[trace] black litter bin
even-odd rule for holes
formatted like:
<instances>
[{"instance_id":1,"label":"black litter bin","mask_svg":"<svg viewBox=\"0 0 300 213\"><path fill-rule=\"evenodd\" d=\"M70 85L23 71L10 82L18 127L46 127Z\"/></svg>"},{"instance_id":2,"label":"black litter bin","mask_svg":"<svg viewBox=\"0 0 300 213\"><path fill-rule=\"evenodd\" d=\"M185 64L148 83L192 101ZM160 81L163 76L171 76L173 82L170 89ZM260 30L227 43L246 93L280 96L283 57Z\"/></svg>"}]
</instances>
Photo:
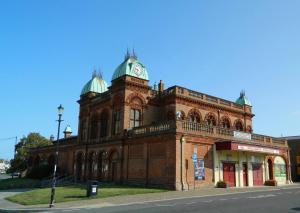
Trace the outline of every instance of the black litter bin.
<instances>
[{"instance_id":1,"label":"black litter bin","mask_svg":"<svg viewBox=\"0 0 300 213\"><path fill-rule=\"evenodd\" d=\"M88 181L87 188L87 197L92 197L97 195L98 193L98 181Z\"/></svg>"}]
</instances>

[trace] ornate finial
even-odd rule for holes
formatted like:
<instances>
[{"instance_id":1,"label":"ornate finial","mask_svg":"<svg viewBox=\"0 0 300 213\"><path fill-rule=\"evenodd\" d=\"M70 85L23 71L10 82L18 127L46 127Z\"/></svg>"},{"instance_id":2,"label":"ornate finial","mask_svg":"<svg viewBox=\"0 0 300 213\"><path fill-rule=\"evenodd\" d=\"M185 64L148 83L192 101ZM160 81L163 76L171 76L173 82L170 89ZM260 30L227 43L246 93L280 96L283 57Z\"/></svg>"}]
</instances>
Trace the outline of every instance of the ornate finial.
<instances>
[{"instance_id":1,"label":"ornate finial","mask_svg":"<svg viewBox=\"0 0 300 213\"><path fill-rule=\"evenodd\" d=\"M97 70L95 68L92 74L92 78L93 78L97 76Z\"/></svg>"},{"instance_id":2,"label":"ornate finial","mask_svg":"<svg viewBox=\"0 0 300 213\"><path fill-rule=\"evenodd\" d=\"M137 56L135 52L134 47L131 54L130 51L127 47L127 51L125 55L124 60L125 61L130 58L138 59L137 58Z\"/></svg>"},{"instance_id":3,"label":"ornate finial","mask_svg":"<svg viewBox=\"0 0 300 213\"><path fill-rule=\"evenodd\" d=\"M129 57L130 59L130 53L128 48L127 47L127 51L124 58L124 61L128 59Z\"/></svg>"},{"instance_id":4,"label":"ornate finial","mask_svg":"<svg viewBox=\"0 0 300 213\"><path fill-rule=\"evenodd\" d=\"M94 70L92 74L92 78L97 77L101 78L102 80L103 78L103 74L100 68L99 69L95 69L94 67Z\"/></svg>"},{"instance_id":5,"label":"ornate finial","mask_svg":"<svg viewBox=\"0 0 300 213\"><path fill-rule=\"evenodd\" d=\"M134 59L137 59L137 56L133 47L132 56Z\"/></svg>"},{"instance_id":6,"label":"ornate finial","mask_svg":"<svg viewBox=\"0 0 300 213\"><path fill-rule=\"evenodd\" d=\"M245 97L245 90L241 90L240 95L240 97Z\"/></svg>"},{"instance_id":7,"label":"ornate finial","mask_svg":"<svg viewBox=\"0 0 300 213\"><path fill-rule=\"evenodd\" d=\"M97 74L99 78L103 79L103 73L101 69L99 67L98 72L98 74Z\"/></svg>"}]
</instances>

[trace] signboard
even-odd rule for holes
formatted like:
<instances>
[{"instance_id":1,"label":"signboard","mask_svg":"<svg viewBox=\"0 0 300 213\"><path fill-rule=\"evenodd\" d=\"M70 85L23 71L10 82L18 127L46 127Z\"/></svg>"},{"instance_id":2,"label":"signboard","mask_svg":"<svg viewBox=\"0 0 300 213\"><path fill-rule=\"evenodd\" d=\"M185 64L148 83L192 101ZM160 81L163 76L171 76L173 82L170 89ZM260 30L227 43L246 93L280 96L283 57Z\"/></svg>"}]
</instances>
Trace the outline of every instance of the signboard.
<instances>
[{"instance_id":1,"label":"signboard","mask_svg":"<svg viewBox=\"0 0 300 213\"><path fill-rule=\"evenodd\" d=\"M200 159L196 159L198 160L194 162L194 180L205 180L205 173L204 160Z\"/></svg>"},{"instance_id":2,"label":"signboard","mask_svg":"<svg viewBox=\"0 0 300 213\"><path fill-rule=\"evenodd\" d=\"M192 156L193 163L194 162L196 162L198 158L197 155L197 153L194 153Z\"/></svg>"},{"instance_id":3,"label":"signboard","mask_svg":"<svg viewBox=\"0 0 300 213\"><path fill-rule=\"evenodd\" d=\"M276 154L280 154L280 151L277 149L268 148L262 147L253 146L243 145L238 145L237 148L238 150L247 151L260 152L265 153Z\"/></svg>"},{"instance_id":4,"label":"signboard","mask_svg":"<svg viewBox=\"0 0 300 213\"><path fill-rule=\"evenodd\" d=\"M242 132L236 131L232 132L234 133L234 137L240 139L247 140L251 140L251 134L249 133Z\"/></svg>"}]
</instances>

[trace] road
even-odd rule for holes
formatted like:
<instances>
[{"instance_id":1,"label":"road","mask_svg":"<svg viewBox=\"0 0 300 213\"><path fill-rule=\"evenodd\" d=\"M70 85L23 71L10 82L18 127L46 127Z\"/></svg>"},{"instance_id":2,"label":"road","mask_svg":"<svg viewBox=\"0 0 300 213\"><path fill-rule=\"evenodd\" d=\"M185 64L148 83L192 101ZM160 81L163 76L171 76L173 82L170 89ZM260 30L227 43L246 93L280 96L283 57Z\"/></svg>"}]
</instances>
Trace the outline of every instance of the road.
<instances>
[{"instance_id":1,"label":"road","mask_svg":"<svg viewBox=\"0 0 300 213\"><path fill-rule=\"evenodd\" d=\"M300 188L283 188L278 190L259 192L252 192L233 194L228 195L210 196L198 198L189 198L164 201L151 202L139 204L126 205L109 207L95 208L69 209L67 210L56 210L42 211L45 212L74 212L78 213L81 212L94 213L98 212L105 213L158 213L197 213L201 212L210 213L291 213L295 213L300 212Z\"/></svg>"},{"instance_id":2,"label":"road","mask_svg":"<svg viewBox=\"0 0 300 213\"><path fill-rule=\"evenodd\" d=\"M4 174L0 174L0 181L2 179L6 179L12 177L10 175Z\"/></svg>"}]
</instances>

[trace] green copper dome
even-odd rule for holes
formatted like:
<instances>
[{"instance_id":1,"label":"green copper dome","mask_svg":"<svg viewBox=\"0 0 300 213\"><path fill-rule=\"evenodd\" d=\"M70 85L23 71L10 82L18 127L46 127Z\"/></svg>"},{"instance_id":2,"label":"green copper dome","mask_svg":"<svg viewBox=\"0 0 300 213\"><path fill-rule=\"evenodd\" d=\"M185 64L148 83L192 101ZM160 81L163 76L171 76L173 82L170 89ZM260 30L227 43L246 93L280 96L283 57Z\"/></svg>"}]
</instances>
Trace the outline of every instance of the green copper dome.
<instances>
[{"instance_id":1,"label":"green copper dome","mask_svg":"<svg viewBox=\"0 0 300 213\"><path fill-rule=\"evenodd\" d=\"M237 104L244 105L252 106L252 105L249 99L246 97L245 92L246 91L241 91L240 96L236 101L235 103Z\"/></svg>"},{"instance_id":2,"label":"green copper dome","mask_svg":"<svg viewBox=\"0 0 300 213\"><path fill-rule=\"evenodd\" d=\"M144 65L140 62L138 60L134 53L132 54L134 55L129 55L129 53L128 52L123 63L120 64L116 69L113 75L112 80L114 80L122 76L127 75L142 79L147 80L149 80L147 70Z\"/></svg>"},{"instance_id":3,"label":"green copper dome","mask_svg":"<svg viewBox=\"0 0 300 213\"><path fill-rule=\"evenodd\" d=\"M81 96L82 95L89 93L89 92L100 93L106 92L108 90L107 87L108 87L106 82L103 80L101 76L94 74L92 79L87 83L86 84L83 88L81 92Z\"/></svg>"},{"instance_id":4,"label":"green copper dome","mask_svg":"<svg viewBox=\"0 0 300 213\"><path fill-rule=\"evenodd\" d=\"M67 125L67 126L64 131L64 133L72 133L72 129L71 129L70 125Z\"/></svg>"}]
</instances>

